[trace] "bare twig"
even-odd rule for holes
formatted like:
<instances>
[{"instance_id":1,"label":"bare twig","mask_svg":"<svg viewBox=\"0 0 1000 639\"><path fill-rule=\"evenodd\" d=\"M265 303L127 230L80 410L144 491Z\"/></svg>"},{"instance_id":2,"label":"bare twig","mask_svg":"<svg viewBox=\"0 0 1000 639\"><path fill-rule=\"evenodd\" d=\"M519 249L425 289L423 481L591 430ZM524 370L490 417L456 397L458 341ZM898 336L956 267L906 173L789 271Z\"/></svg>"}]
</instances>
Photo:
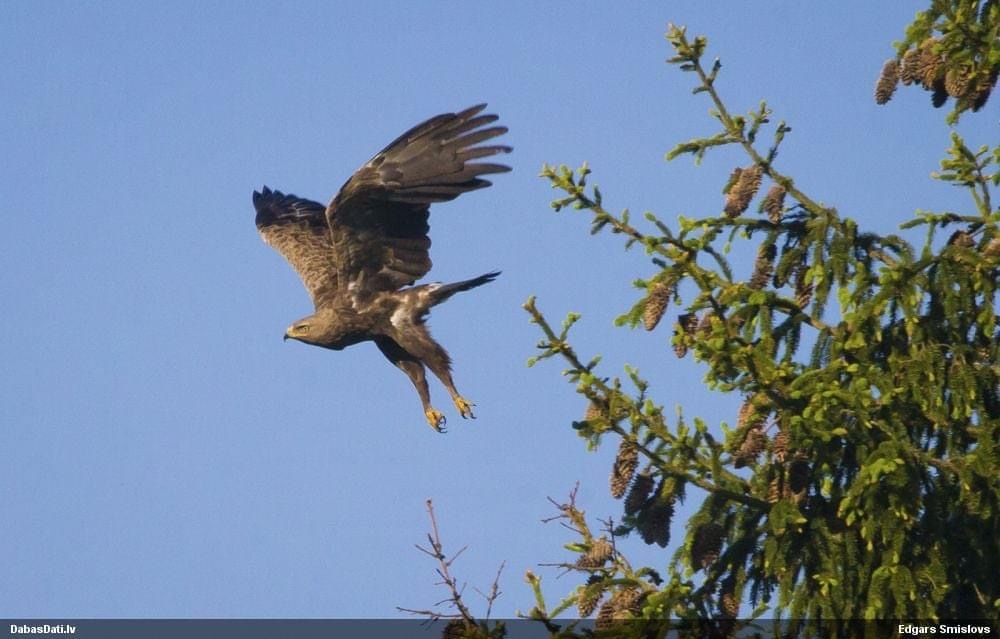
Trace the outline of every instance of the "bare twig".
<instances>
[{"instance_id":1,"label":"bare twig","mask_svg":"<svg viewBox=\"0 0 1000 639\"><path fill-rule=\"evenodd\" d=\"M469 546L464 546L450 556L445 553L432 501L428 499L425 504L431 524L431 532L427 534L428 547L415 543L415 549L437 560L436 572L441 579L434 584L446 586L449 596L434 604L435 608L444 605L449 605L457 611L444 613L434 609L414 609L397 606L397 610L427 617L430 620L446 619L461 620L470 625L480 625L477 620L463 600L465 584L460 584L450 570L452 565ZM499 579L506 562L502 562L487 594L475 589L487 601L487 610L485 620L489 620L493 606L500 595Z\"/></svg>"}]
</instances>

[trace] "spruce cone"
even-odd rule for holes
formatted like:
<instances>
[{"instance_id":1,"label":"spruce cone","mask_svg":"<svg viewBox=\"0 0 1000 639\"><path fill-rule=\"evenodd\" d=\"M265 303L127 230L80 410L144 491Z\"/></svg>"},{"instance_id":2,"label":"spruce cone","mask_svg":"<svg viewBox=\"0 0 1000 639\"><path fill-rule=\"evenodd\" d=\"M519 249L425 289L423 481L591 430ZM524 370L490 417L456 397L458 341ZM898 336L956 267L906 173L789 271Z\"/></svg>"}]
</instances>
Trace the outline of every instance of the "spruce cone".
<instances>
[{"instance_id":1,"label":"spruce cone","mask_svg":"<svg viewBox=\"0 0 1000 639\"><path fill-rule=\"evenodd\" d=\"M789 433L783 430L779 430L772 443L772 458L779 463L783 463L787 457L790 438Z\"/></svg>"},{"instance_id":2,"label":"spruce cone","mask_svg":"<svg viewBox=\"0 0 1000 639\"><path fill-rule=\"evenodd\" d=\"M920 63L921 53L919 48L912 48L905 53L902 59L899 71L899 79L905 85L909 85L921 81Z\"/></svg>"},{"instance_id":3,"label":"spruce cone","mask_svg":"<svg viewBox=\"0 0 1000 639\"><path fill-rule=\"evenodd\" d=\"M592 574L578 594L577 599L577 605L579 614L582 619L590 616L599 604L603 594L603 589L595 586L603 580L600 575Z\"/></svg>"},{"instance_id":4,"label":"spruce cone","mask_svg":"<svg viewBox=\"0 0 1000 639\"><path fill-rule=\"evenodd\" d=\"M749 394L743 403L739 411L736 423L736 428L738 429L762 427L767 415L759 413L753 403L754 394Z\"/></svg>"},{"instance_id":5,"label":"spruce cone","mask_svg":"<svg viewBox=\"0 0 1000 639\"><path fill-rule=\"evenodd\" d=\"M722 546L724 530L720 524L712 522L703 524L696 530L691 550L691 565L694 570L706 569L718 559Z\"/></svg>"},{"instance_id":6,"label":"spruce cone","mask_svg":"<svg viewBox=\"0 0 1000 639\"><path fill-rule=\"evenodd\" d=\"M623 439L620 446L614 462L610 478L610 491L613 498L618 499L624 495L632 479L638 465L638 458L639 452L637 446L627 439Z\"/></svg>"},{"instance_id":7,"label":"spruce cone","mask_svg":"<svg viewBox=\"0 0 1000 639\"><path fill-rule=\"evenodd\" d=\"M755 462L758 456L766 448L766 438L762 424L758 424L748 431L742 445L734 456L734 467L741 468Z\"/></svg>"},{"instance_id":8,"label":"spruce cone","mask_svg":"<svg viewBox=\"0 0 1000 639\"><path fill-rule=\"evenodd\" d=\"M734 619L738 615L740 604L734 595L732 591L727 589L722 594L719 604L720 612L723 618L730 619Z\"/></svg>"},{"instance_id":9,"label":"spruce cone","mask_svg":"<svg viewBox=\"0 0 1000 639\"><path fill-rule=\"evenodd\" d=\"M684 358L688 352L688 348L684 336L687 333L678 321L674 327L674 332L675 340L673 346L673 351L678 358Z\"/></svg>"},{"instance_id":10,"label":"spruce cone","mask_svg":"<svg viewBox=\"0 0 1000 639\"><path fill-rule=\"evenodd\" d=\"M584 419L586 421L592 421L598 419L603 416L603 411L599 405L594 401L589 402L585 412Z\"/></svg>"},{"instance_id":11,"label":"spruce cone","mask_svg":"<svg viewBox=\"0 0 1000 639\"><path fill-rule=\"evenodd\" d=\"M607 601L601 605L595 620L595 630L605 630L613 627L615 608L612 601Z\"/></svg>"},{"instance_id":12,"label":"spruce cone","mask_svg":"<svg viewBox=\"0 0 1000 639\"><path fill-rule=\"evenodd\" d=\"M734 172L736 179L728 192L723 212L730 218L735 218L745 212L760 186L763 172L761 166L755 165L740 171L738 175Z\"/></svg>"},{"instance_id":13,"label":"spruce cone","mask_svg":"<svg viewBox=\"0 0 1000 639\"><path fill-rule=\"evenodd\" d=\"M776 248L774 244L766 244L759 247L754 265L754 269L749 282L749 287L756 290L762 289L767 283L773 273L774 261L776 254Z\"/></svg>"},{"instance_id":14,"label":"spruce cone","mask_svg":"<svg viewBox=\"0 0 1000 639\"><path fill-rule=\"evenodd\" d=\"M805 309L809 304L812 298L813 288L813 283L806 280L808 269L808 265L802 264L798 269L796 273L795 289L796 295L796 303L800 308Z\"/></svg>"},{"instance_id":15,"label":"spruce cone","mask_svg":"<svg viewBox=\"0 0 1000 639\"><path fill-rule=\"evenodd\" d=\"M786 193L785 188L779 184L775 184L770 188L761 204L760 210L767 214L769 221L775 224L779 223L781 219L784 205L784 200Z\"/></svg>"},{"instance_id":16,"label":"spruce cone","mask_svg":"<svg viewBox=\"0 0 1000 639\"><path fill-rule=\"evenodd\" d=\"M782 483L780 478L776 477L770 481L768 486L767 501L772 504L777 503L783 497Z\"/></svg>"},{"instance_id":17,"label":"spruce cone","mask_svg":"<svg viewBox=\"0 0 1000 639\"><path fill-rule=\"evenodd\" d=\"M655 543L664 549L669 543L671 522L674 512L674 506L672 501L658 500L645 508L639 516L638 528L644 542L648 544Z\"/></svg>"},{"instance_id":18,"label":"spruce cone","mask_svg":"<svg viewBox=\"0 0 1000 639\"><path fill-rule=\"evenodd\" d=\"M624 511L626 515L633 515L637 513L648 500L654 486L654 482L653 477L648 468L635 477L634 482L629 490L624 503Z\"/></svg>"},{"instance_id":19,"label":"spruce cone","mask_svg":"<svg viewBox=\"0 0 1000 639\"><path fill-rule=\"evenodd\" d=\"M580 556L575 565L577 568L586 569L594 569L603 567L607 561L613 558L614 554L614 550L610 541L606 537L601 537L593 542L590 548L587 552Z\"/></svg>"},{"instance_id":20,"label":"spruce cone","mask_svg":"<svg viewBox=\"0 0 1000 639\"><path fill-rule=\"evenodd\" d=\"M754 409L751 398L747 398L742 404L739 411L736 423L736 428L741 429L747 426L750 419L754 412Z\"/></svg>"},{"instance_id":21,"label":"spruce cone","mask_svg":"<svg viewBox=\"0 0 1000 639\"><path fill-rule=\"evenodd\" d=\"M883 67L875 89L875 98L876 104L882 105L888 102L891 98L899 82L899 65L896 60L892 59L886 62Z\"/></svg>"},{"instance_id":22,"label":"spruce cone","mask_svg":"<svg viewBox=\"0 0 1000 639\"><path fill-rule=\"evenodd\" d=\"M638 615L641 609L641 592L636 587L626 587L616 592L612 597L609 603L612 604L615 619L623 619Z\"/></svg>"},{"instance_id":23,"label":"spruce cone","mask_svg":"<svg viewBox=\"0 0 1000 639\"><path fill-rule=\"evenodd\" d=\"M964 67L954 67L947 70L944 79L944 86L946 91L951 97L958 98L964 98L969 91L972 75L971 68L966 66Z\"/></svg>"},{"instance_id":24,"label":"spruce cone","mask_svg":"<svg viewBox=\"0 0 1000 639\"><path fill-rule=\"evenodd\" d=\"M922 87L926 90L933 90L938 80L941 72L943 59L941 55L935 53L931 50L938 40L930 38L922 43L920 47L920 54L916 64L916 68Z\"/></svg>"},{"instance_id":25,"label":"spruce cone","mask_svg":"<svg viewBox=\"0 0 1000 639\"><path fill-rule=\"evenodd\" d=\"M726 184L723 189L723 194L727 194L730 193L738 182L744 170L742 167L734 168Z\"/></svg>"},{"instance_id":26,"label":"spruce cone","mask_svg":"<svg viewBox=\"0 0 1000 639\"><path fill-rule=\"evenodd\" d=\"M658 282L650 290L646 300L643 317L644 326L647 331L652 331L660 321L668 306L670 296L673 294L673 286L663 282Z\"/></svg>"}]
</instances>

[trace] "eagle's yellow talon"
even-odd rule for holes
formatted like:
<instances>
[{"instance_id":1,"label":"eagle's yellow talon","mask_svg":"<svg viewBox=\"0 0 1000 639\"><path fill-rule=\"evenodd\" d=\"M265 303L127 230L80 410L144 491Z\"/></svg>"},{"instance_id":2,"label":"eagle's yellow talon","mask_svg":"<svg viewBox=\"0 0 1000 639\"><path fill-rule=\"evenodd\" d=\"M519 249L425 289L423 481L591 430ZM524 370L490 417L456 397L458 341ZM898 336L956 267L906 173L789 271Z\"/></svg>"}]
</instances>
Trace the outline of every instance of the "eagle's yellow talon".
<instances>
[{"instance_id":1,"label":"eagle's yellow talon","mask_svg":"<svg viewBox=\"0 0 1000 639\"><path fill-rule=\"evenodd\" d=\"M474 404L459 396L456 396L453 400L457 410L463 418L475 418L472 409Z\"/></svg>"},{"instance_id":2,"label":"eagle's yellow talon","mask_svg":"<svg viewBox=\"0 0 1000 639\"><path fill-rule=\"evenodd\" d=\"M446 421L446 417L440 412L432 408L428 408L425 412L426 419L432 428L438 432L445 432L445 429L444 425Z\"/></svg>"}]
</instances>

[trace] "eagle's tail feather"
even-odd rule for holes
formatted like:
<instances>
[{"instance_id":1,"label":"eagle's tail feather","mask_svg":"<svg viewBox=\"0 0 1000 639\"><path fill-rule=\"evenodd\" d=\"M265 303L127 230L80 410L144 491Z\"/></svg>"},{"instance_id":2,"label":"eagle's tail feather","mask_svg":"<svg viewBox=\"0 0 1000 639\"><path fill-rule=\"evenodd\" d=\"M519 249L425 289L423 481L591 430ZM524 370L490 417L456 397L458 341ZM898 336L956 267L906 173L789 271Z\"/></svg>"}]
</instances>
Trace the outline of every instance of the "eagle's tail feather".
<instances>
[{"instance_id":1,"label":"eagle's tail feather","mask_svg":"<svg viewBox=\"0 0 1000 639\"><path fill-rule=\"evenodd\" d=\"M434 289L431 294L432 306L443 302L456 293L472 289L490 282L500 275L500 271L493 271L471 279L453 283L442 285Z\"/></svg>"}]
</instances>

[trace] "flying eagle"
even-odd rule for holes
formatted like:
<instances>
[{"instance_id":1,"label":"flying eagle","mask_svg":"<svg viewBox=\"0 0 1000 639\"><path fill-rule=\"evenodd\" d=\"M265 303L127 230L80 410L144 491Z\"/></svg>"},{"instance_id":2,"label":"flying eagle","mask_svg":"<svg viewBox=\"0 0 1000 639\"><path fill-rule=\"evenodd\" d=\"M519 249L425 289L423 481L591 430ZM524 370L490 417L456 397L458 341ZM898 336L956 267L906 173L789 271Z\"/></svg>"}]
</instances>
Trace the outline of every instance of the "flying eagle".
<instances>
[{"instance_id":1,"label":"flying eagle","mask_svg":"<svg viewBox=\"0 0 1000 639\"><path fill-rule=\"evenodd\" d=\"M452 200L464 193L492 185L483 175L510 171L510 166L473 160L511 151L511 146L479 144L505 134L507 127L491 125L499 116L482 113L485 103L456 113L438 115L405 132L356 171L327 206L265 187L253 193L257 227L264 241L282 254L301 278L312 299L316 312L291 324L284 337L335 350L369 340L412 381L420 397L426 419L436 431L444 431L445 416L430 404L425 365L442 381L462 418L473 417L472 404L458 393L452 380L450 356L430 335L425 320L431 308L455 294L491 282L500 272L490 272L475 278L449 284L412 285L431 270L428 212L432 203Z\"/></svg>"}]
</instances>

